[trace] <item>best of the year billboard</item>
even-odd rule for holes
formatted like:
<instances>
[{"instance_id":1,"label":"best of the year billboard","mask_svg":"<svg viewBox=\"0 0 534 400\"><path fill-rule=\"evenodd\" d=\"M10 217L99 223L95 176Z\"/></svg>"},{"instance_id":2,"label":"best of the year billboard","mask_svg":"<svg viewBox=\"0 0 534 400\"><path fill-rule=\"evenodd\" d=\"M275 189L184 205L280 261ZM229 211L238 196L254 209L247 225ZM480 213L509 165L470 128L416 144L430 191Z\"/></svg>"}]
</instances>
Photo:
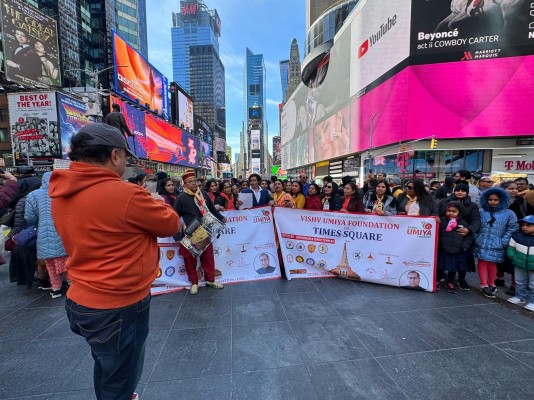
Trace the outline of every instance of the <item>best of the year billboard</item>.
<instances>
[{"instance_id":1,"label":"best of the year billboard","mask_svg":"<svg viewBox=\"0 0 534 400\"><path fill-rule=\"evenodd\" d=\"M34 165L52 165L54 158L61 158L61 153L55 92L37 92L35 93L14 93L8 95L8 101L12 141L13 157L16 166L28 164L28 157Z\"/></svg>"},{"instance_id":2,"label":"best of the year billboard","mask_svg":"<svg viewBox=\"0 0 534 400\"><path fill-rule=\"evenodd\" d=\"M72 136L78 132L82 127L94 122L94 118L86 116L86 104L79 100L66 95L62 93L58 93L59 130L61 138L61 150L63 159L68 159L68 154L70 151L70 144ZM52 124L51 126L51 133L52 131Z\"/></svg>"},{"instance_id":3,"label":"best of the year billboard","mask_svg":"<svg viewBox=\"0 0 534 400\"><path fill-rule=\"evenodd\" d=\"M445 1L429 0L412 0L411 64L441 63L450 61L471 60L534 54L534 2L525 0L451 0Z\"/></svg>"},{"instance_id":4,"label":"best of the year billboard","mask_svg":"<svg viewBox=\"0 0 534 400\"><path fill-rule=\"evenodd\" d=\"M59 61L58 41L56 21L28 4L22 0L2 0L1 5L1 25L5 63L6 79L30 86L61 86L61 73Z\"/></svg>"},{"instance_id":5,"label":"best of the year billboard","mask_svg":"<svg viewBox=\"0 0 534 400\"><path fill-rule=\"evenodd\" d=\"M120 94L130 99L134 102L139 101L139 106L146 107L162 116L167 117L169 114L168 81L166 77L155 68L146 60L140 54L115 32L113 34L113 45L115 69L115 90Z\"/></svg>"}]
</instances>

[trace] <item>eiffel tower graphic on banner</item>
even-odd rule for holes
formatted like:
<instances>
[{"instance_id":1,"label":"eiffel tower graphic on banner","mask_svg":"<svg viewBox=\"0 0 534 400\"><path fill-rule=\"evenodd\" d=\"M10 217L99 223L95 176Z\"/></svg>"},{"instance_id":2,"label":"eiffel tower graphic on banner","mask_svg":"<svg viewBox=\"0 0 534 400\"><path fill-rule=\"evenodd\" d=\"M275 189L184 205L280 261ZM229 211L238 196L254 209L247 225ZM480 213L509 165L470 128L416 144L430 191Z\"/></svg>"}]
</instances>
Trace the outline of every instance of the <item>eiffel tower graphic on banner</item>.
<instances>
[{"instance_id":1,"label":"eiffel tower graphic on banner","mask_svg":"<svg viewBox=\"0 0 534 400\"><path fill-rule=\"evenodd\" d=\"M361 280L360 276L355 272L351 268L348 261L347 250L347 243L345 242L341 258L339 263L337 267L330 271L341 278L353 280Z\"/></svg>"}]
</instances>

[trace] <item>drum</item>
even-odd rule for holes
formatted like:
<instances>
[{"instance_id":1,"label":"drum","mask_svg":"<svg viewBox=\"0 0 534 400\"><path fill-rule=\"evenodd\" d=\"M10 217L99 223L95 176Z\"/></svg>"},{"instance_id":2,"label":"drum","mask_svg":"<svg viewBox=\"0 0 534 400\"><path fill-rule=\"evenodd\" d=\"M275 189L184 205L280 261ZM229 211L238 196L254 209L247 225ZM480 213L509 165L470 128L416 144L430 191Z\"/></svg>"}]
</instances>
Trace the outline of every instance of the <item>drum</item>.
<instances>
[{"instance_id":1,"label":"drum","mask_svg":"<svg viewBox=\"0 0 534 400\"><path fill-rule=\"evenodd\" d=\"M210 213L204 215L199 226L195 229L193 233L184 237L180 243L195 256L200 256L211 243L214 237L218 237L224 227L223 223Z\"/></svg>"}]
</instances>

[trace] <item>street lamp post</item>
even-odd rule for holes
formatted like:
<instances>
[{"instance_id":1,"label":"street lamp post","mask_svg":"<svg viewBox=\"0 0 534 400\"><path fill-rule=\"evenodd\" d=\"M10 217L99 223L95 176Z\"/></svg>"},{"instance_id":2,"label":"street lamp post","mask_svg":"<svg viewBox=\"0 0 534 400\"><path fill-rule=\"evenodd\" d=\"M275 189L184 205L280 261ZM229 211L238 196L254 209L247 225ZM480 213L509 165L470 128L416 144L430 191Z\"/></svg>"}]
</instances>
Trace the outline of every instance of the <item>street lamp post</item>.
<instances>
[{"instance_id":1,"label":"street lamp post","mask_svg":"<svg viewBox=\"0 0 534 400\"><path fill-rule=\"evenodd\" d=\"M378 110L373 116L370 123L369 138L369 148L366 152L364 157L363 151L360 156L360 166L359 181L360 187L363 187L365 180L365 159L371 159L371 153L373 149L373 136L375 127L374 122L375 118L380 114Z\"/></svg>"}]
</instances>

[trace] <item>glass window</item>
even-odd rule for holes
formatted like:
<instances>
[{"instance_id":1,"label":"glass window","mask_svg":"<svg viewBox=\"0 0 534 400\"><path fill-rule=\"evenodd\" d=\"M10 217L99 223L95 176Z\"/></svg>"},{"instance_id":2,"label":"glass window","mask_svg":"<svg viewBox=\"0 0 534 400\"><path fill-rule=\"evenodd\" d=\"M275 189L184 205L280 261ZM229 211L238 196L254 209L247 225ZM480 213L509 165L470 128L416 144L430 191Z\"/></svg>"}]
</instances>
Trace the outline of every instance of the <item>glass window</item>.
<instances>
[{"instance_id":1,"label":"glass window","mask_svg":"<svg viewBox=\"0 0 534 400\"><path fill-rule=\"evenodd\" d=\"M7 122L8 120L7 114L8 116L7 109L5 108L0 108L0 122Z\"/></svg>"}]
</instances>

